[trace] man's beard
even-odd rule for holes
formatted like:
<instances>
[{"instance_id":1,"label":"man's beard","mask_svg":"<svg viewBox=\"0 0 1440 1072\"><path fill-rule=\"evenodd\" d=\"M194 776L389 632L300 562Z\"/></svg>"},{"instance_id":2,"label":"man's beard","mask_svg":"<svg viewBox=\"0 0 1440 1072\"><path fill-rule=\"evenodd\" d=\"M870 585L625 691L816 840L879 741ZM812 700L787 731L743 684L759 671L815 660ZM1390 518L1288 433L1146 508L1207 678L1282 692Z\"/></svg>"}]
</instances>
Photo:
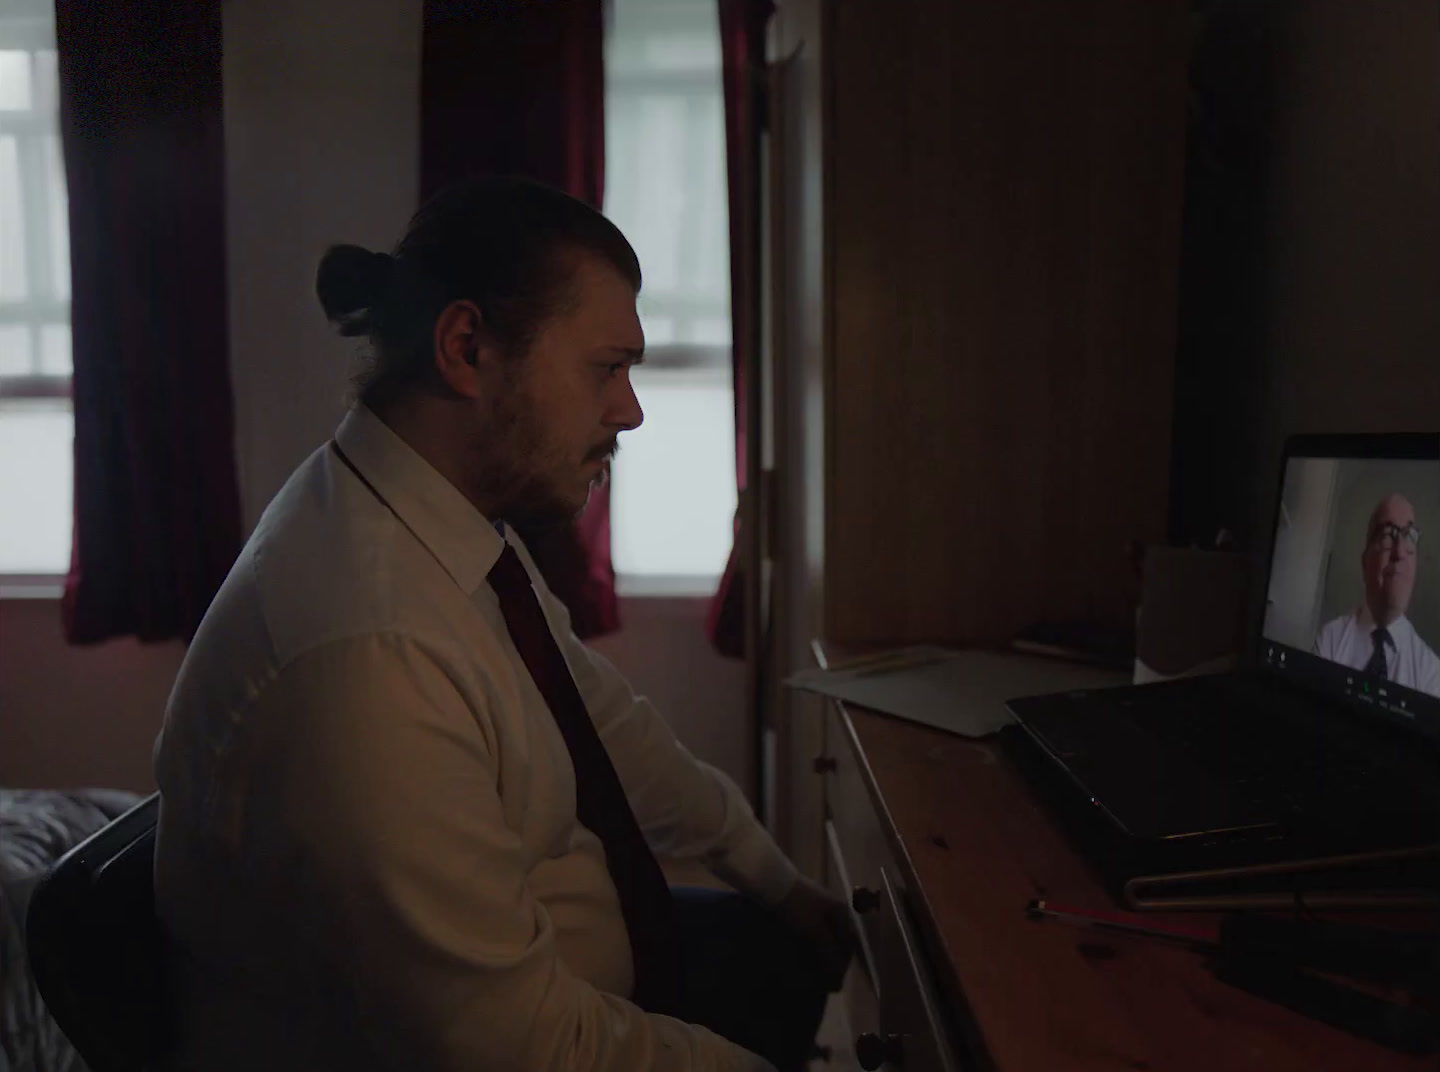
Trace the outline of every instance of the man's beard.
<instances>
[{"instance_id":1,"label":"man's beard","mask_svg":"<svg viewBox=\"0 0 1440 1072\"><path fill-rule=\"evenodd\" d=\"M515 374L507 377L505 394L497 399L478 432L472 469L481 501L493 504L497 516L491 520L503 520L526 532L541 532L569 525L584 507L568 500L554 482L556 474L564 469L564 461L547 443L530 397L518 380L518 368Z\"/></svg>"}]
</instances>

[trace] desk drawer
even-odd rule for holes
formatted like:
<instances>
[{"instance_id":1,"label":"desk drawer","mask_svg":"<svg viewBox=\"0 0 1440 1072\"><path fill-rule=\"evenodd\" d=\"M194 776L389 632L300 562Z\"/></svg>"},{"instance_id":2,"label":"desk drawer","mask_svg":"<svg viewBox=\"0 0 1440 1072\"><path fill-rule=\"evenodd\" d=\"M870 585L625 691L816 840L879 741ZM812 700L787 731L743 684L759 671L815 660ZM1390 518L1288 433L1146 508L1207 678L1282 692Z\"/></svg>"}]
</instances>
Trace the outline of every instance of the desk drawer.
<instances>
[{"instance_id":1,"label":"desk drawer","mask_svg":"<svg viewBox=\"0 0 1440 1072\"><path fill-rule=\"evenodd\" d=\"M827 704L825 736L826 748L831 766L826 778L825 793L826 818L834 828L840 854L851 886L879 892L881 871L896 872L877 812L863 776L847 724L835 705Z\"/></svg>"},{"instance_id":2,"label":"desk drawer","mask_svg":"<svg viewBox=\"0 0 1440 1072\"><path fill-rule=\"evenodd\" d=\"M902 892L887 873L882 872L880 905L868 915L874 918L869 924L878 976L880 1030L872 1040L857 1041L856 1049L862 1068L881 1067L909 1072L956 1072L957 1066L942 1028L928 971L923 962L920 947L905 915Z\"/></svg>"},{"instance_id":3,"label":"desk drawer","mask_svg":"<svg viewBox=\"0 0 1440 1072\"><path fill-rule=\"evenodd\" d=\"M850 904L861 943L861 954L846 981L845 1000L855 1045L837 1066L912 1072L955 1072L957 1065L936 1013L935 989L904 910L904 891L898 879L899 873L874 804L846 720L833 703L826 713L825 811L826 875L831 889Z\"/></svg>"},{"instance_id":4,"label":"desk drawer","mask_svg":"<svg viewBox=\"0 0 1440 1072\"><path fill-rule=\"evenodd\" d=\"M844 1020L845 1030L836 1034L831 1041L834 1051L827 1064L827 1072L857 1072L862 1068L854 1049L857 1037L880 1036L879 1002L875 984L876 974L873 947L867 929L868 921L851 907L851 916L859 938L861 948L845 977L840 996L845 1012ZM851 900L852 886L833 823L827 820L825 824L826 872L830 889L849 904Z\"/></svg>"},{"instance_id":5,"label":"desk drawer","mask_svg":"<svg viewBox=\"0 0 1440 1072\"><path fill-rule=\"evenodd\" d=\"M857 902L863 910L865 905L857 896L862 888L856 886L849 872L847 861L843 855L834 822L827 820L825 824L825 838L827 850L827 884L833 893L850 906L851 919L855 926L861 947L859 966L873 987L877 974L872 942L869 932L867 916L874 913L857 910Z\"/></svg>"}]
</instances>

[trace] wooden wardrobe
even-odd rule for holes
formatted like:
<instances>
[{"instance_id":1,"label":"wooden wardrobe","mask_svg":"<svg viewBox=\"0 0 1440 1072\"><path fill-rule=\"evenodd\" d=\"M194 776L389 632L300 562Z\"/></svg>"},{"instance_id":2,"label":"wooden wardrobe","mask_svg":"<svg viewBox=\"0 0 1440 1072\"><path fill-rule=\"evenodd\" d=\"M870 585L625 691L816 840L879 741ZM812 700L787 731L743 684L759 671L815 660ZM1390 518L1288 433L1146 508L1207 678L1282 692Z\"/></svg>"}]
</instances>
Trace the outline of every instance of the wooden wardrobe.
<instances>
[{"instance_id":1,"label":"wooden wardrobe","mask_svg":"<svg viewBox=\"0 0 1440 1072\"><path fill-rule=\"evenodd\" d=\"M1167 507L1184 145L1188 4L1182 0L778 0L770 37L764 211L763 479L747 507L758 520L758 719L767 743L765 810L801 866L819 876L823 803L810 765L824 752L819 705L782 688L785 674L811 664L810 640L818 635L841 645L1003 642L1037 619L1077 619L1121 625L1132 612L1131 543L1163 538Z\"/></svg>"}]
</instances>

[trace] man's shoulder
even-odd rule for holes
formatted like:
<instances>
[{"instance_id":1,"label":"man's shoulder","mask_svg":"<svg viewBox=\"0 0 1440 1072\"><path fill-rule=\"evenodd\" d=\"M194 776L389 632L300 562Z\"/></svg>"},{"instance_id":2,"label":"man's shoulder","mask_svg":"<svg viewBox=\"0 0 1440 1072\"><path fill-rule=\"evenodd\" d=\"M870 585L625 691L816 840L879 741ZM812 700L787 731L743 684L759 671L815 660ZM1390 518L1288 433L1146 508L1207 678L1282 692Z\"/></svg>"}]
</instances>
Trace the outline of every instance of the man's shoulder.
<instances>
[{"instance_id":1,"label":"man's shoulder","mask_svg":"<svg viewBox=\"0 0 1440 1072\"><path fill-rule=\"evenodd\" d=\"M302 653L332 641L371 634L425 634L429 623L443 622L446 596L463 597L436 561L381 502L356 481L339 472L322 449L300 466L269 505L212 605L191 649L219 641L233 659L238 651L254 656L263 650L268 672L274 673Z\"/></svg>"},{"instance_id":2,"label":"man's shoulder","mask_svg":"<svg viewBox=\"0 0 1440 1072\"><path fill-rule=\"evenodd\" d=\"M1322 626L1316 635L1312 651L1321 657L1334 661L1341 660L1355 617L1353 613L1347 613L1333 618Z\"/></svg>"},{"instance_id":3,"label":"man's shoulder","mask_svg":"<svg viewBox=\"0 0 1440 1072\"><path fill-rule=\"evenodd\" d=\"M455 671L466 648L456 640L464 625L467 600L445 573L388 511L370 511L360 504L333 501L336 490L290 484L274 503L238 558L189 647L171 695L168 718L238 724L263 695L312 665L357 667L356 672L331 677L363 677L364 665L422 657Z\"/></svg>"},{"instance_id":4,"label":"man's shoulder","mask_svg":"<svg viewBox=\"0 0 1440 1072\"><path fill-rule=\"evenodd\" d=\"M1433 665L1440 663L1440 657L1414 627L1412 621L1410 630L1417 658L1424 664Z\"/></svg>"},{"instance_id":5,"label":"man's shoulder","mask_svg":"<svg viewBox=\"0 0 1440 1072\"><path fill-rule=\"evenodd\" d=\"M330 639L375 633L424 633L430 623L443 619L446 599L463 597L438 562L381 501L327 459L293 480L272 505L270 523L257 531L253 544L254 583L281 662Z\"/></svg>"}]
</instances>

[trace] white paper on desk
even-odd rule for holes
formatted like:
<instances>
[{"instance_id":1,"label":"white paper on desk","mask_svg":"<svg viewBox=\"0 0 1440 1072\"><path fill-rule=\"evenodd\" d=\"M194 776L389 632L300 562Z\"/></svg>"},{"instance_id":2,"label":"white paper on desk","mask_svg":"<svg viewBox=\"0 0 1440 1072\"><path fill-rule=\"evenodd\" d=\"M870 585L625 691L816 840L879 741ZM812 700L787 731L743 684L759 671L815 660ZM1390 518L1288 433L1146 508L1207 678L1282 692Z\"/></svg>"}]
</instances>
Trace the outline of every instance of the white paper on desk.
<instances>
[{"instance_id":1,"label":"white paper on desk","mask_svg":"<svg viewBox=\"0 0 1440 1072\"><path fill-rule=\"evenodd\" d=\"M958 651L930 646L901 650L885 661L834 670L812 669L793 674L784 684L968 737L986 737L1013 721L1005 707L1006 701L1020 697L1129 684L1128 674L1045 658L981 651Z\"/></svg>"}]
</instances>

